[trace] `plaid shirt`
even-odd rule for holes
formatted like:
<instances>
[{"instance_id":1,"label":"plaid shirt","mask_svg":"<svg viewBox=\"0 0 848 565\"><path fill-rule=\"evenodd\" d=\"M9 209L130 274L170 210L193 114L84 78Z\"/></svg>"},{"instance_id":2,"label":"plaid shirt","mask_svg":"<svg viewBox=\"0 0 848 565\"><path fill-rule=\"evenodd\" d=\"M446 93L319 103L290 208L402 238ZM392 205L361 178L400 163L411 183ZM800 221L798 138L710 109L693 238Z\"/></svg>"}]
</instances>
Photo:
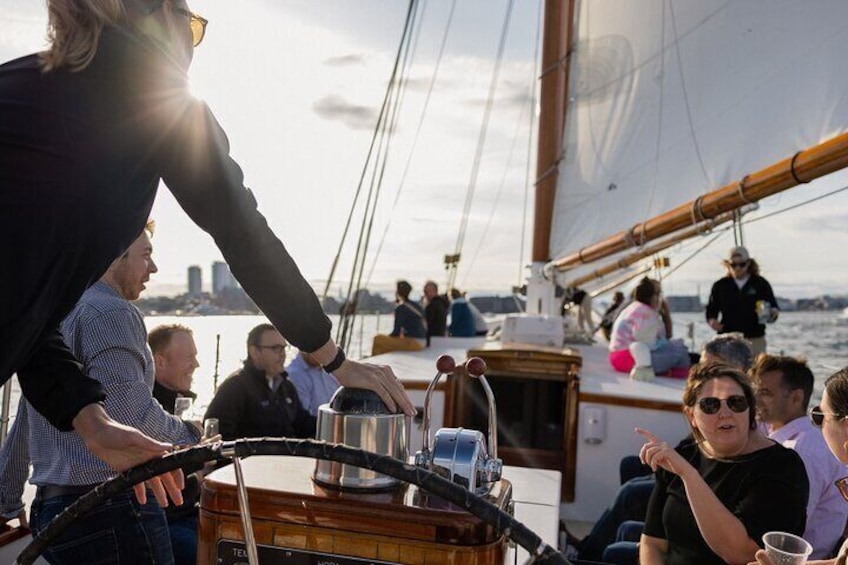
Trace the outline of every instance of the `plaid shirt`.
<instances>
[{"instance_id":1,"label":"plaid shirt","mask_svg":"<svg viewBox=\"0 0 848 565\"><path fill-rule=\"evenodd\" d=\"M97 282L85 292L77 305L61 325L61 331L68 346L83 364L86 374L102 383L107 393L105 408L110 417L119 422L136 428L157 440L180 444L197 443L200 431L164 411L152 395L154 364L147 342L147 333L141 313L114 289L103 282ZM31 482L36 485L85 485L96 484L115 477L117 473L85 447L83 440L74 432L60 432L22 399L19 405L18 415L0 452L0 514L14 517L23 506L21 498L30 460L33 467Z\"/></svg>"}]
</instances>

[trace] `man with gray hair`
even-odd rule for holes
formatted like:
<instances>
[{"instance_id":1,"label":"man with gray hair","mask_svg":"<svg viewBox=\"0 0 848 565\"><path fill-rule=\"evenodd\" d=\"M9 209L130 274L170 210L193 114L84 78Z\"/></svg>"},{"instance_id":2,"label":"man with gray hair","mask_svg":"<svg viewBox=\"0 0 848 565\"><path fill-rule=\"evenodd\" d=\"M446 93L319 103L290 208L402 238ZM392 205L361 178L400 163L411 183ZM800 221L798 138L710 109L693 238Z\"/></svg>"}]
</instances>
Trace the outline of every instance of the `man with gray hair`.
<instances>
[{"instance_id":1,"label":"man with gray hair","mask_svg":"<svg viewBox=\"0 0 848 565\"><path fill-rule=\"evenodd\" d=\"M734 333L722 334L716 336L704 345L701 355L701 363L724 363L738 368L746 372L752 367L754 359L752 348L748 340L744 338L743 334L734 331Z\"/></svg>"}]
</instances>

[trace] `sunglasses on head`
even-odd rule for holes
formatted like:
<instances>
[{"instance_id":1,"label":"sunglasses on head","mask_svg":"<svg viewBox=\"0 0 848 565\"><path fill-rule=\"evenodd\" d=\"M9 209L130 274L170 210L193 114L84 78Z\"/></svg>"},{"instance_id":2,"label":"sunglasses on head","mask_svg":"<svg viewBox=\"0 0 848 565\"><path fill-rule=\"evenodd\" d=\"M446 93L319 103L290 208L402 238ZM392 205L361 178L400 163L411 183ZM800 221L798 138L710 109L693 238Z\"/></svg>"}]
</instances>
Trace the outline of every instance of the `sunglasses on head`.
<instances>
[{"instance_id":1,"label":"sunglasses on head","mask_svg":"<svg viewBox=\"0 0 848 565\"><path fill-rule=\"evenodd\" d=\"M812 422L816 427L822 427L825 420L825 416L829 415L834 416L840 419L845 417L836 413L830 412L823 412L820 406L815 406L809 410L809 415Z\"/></svg>"},{"instance_id":2,"label":"sunglasses on head","mask_svg":"<svg viewBox=\"0 0 848 565\"><path fill-rule=\"evenodd\" d=\"M722 400L733 413L741 413L745 411L750 407L747 398L742 395L732 395L724 399L713 397L706 397L699 400L697 404L702 412L709 415L716 414L720 409Z\"/></svg>"}]
</instances>

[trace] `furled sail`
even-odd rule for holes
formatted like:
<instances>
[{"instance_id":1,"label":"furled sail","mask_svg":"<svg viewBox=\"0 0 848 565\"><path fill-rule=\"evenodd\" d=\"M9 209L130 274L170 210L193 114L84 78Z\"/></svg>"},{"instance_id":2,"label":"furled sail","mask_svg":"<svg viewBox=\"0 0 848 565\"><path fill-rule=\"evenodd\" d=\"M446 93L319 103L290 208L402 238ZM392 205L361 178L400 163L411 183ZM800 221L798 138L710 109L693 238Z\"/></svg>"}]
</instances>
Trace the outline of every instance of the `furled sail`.
<instances>
[{"instance_id":1,"label":"furled sail","mask_svg":"<svg viewBox=\"0 0 848 565\"><path fill-rule=\"evenodd\" d=\"M579 2L574 27L576 36L569 82L569 105L550 244L550 257L561 257L655 216L799 151L846 131L848 121L848 78L843 61L848 42L848 2L841 0L784 1L778 0L639 0L586 0Z\"/></svg>"}]
</instances>

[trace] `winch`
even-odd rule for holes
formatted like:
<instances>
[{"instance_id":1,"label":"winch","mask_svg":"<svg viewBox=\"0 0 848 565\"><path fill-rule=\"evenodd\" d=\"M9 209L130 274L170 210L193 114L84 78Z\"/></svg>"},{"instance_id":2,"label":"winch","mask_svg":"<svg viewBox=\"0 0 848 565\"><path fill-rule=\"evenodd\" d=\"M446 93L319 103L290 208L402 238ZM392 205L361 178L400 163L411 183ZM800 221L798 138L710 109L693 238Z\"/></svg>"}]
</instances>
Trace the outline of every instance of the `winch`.
<instances>
[{"instance_id":1,"label":"winch","mask_svg":"<svg viewBox=\"0 0 848 565\"><path fill-rule=\"evenodd\" d=\"M479 380L487 396L489 413L489 452L484 437L480 431L461 428L443 428L437 431L432 448L430 446L430 405L432 393L442 376L459 372L452 357L443 354L437 361L437 374L428 387L425 397L423 427L423 448L415 455L415 464L432 471L478 494L488 492L492 485L501 478L503 463L497 456L497 412L493 393L485 377L486 364L482 359L474 357L468 360L464 368L468 376Z\"/></svg>"},{"instance_id":2,"label":"winch","mask_svg":"<svg viewBox=\"0 0 848 565\"><path fill-rule=\"evenodd\" d=\"M449 563L474 565L503 563L508 548L505 538L494 526L434 495L376 472L336 462L293 457L254 456L210 473L203 481L199 527L198 564L233 565L246 563L249 553L245 539L255 539L258 559L263 565L331 563L345 565L368 563ZM512 482L501 478L502 466L497 456L496 432L490 428L488 442L482 432L460 428L438 429L431 447L429 409L431 392L443 375L453 374L452 378L466 378L465 374L480 380L489 398L490 422L496 422L495 402L484 376L485 364L479 359L471 359L457 367L451 357L443 356L438 360L436 377L430 382L424 407L424 447L415 457L416 466L433 471L480 495L503 511L512 511ZM341 388L329 403L319 409L317 439L355 446L378 456L407 460L408 421L405 416L391 413L373 392ZM249 508L244 523L241 508ZM510 472L520 474L522 470L511 468ZM241 480L246 488L238 489Z\"/></svg>"}]
</instances>

